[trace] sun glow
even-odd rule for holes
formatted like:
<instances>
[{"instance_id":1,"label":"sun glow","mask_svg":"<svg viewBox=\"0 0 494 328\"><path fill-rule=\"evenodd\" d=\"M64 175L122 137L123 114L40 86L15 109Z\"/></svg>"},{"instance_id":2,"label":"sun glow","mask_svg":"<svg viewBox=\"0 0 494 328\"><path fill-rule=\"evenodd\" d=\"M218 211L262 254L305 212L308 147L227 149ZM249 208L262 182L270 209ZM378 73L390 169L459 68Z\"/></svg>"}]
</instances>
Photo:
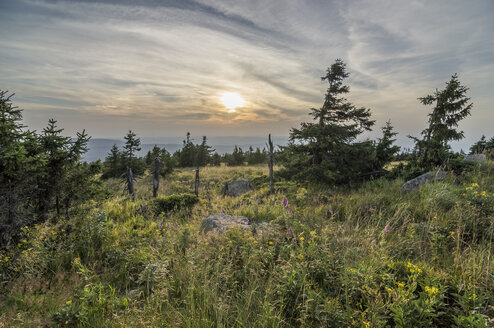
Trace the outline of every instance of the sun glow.
<instances>
[{"instance_id":1,"label":"sun glow","mask_svg":"<svg viewBox=\"0 0 494 328\"><path fill-rule=\"evenodd\" d=\"M245 102L243 98L238 94L229 92L230 93L225 93L221 98L222 103L229 109L229 112L235 112L236 108L244 106Z\"/></svg>"}]
</instances>

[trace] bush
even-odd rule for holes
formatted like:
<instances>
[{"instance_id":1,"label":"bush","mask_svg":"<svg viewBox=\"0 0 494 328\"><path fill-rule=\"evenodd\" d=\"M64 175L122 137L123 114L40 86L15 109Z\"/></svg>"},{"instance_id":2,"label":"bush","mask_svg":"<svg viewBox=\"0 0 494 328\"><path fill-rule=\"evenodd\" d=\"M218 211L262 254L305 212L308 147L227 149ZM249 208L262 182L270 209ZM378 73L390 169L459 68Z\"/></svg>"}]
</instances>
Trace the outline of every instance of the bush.
<instances>
[{"instance_id":1,"label":"bush","mask_svg":"<svg viewBox=\"0 0 494 328\"><path fill-rule=\"evenodd\" d=\"M163 212L167 212L179 210L184 209L189 209L197 203L198 203L198 197L192 194L178 194L165 197L159 197L154 199L150 201L150 206L153 210L156 215L158 215Z\"/></svg>"}]
</instances>

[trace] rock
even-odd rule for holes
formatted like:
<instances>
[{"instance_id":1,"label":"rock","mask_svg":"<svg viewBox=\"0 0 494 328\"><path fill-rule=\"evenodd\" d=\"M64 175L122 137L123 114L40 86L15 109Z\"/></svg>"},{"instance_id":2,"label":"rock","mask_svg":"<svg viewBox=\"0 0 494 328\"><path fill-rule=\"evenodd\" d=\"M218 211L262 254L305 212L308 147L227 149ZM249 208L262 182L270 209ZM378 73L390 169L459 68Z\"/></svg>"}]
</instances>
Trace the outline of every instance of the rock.
<instances>
[{"instance_id":1,"label":"rock","mask_svg":"<svg viewBox=\"0 0 494 328\"><path fill-rule=\"evenodd\" d=\"M417 191L423 185L429 182L437 181L442 180L446 177L447 173L448 172L441 170L440 170L433 172L429 172L419 176L405 183L401 188L401 190L406 191Z\"/></svg>"},{"instance_id":2,"label":"rock","mask_svg":"<svg viewBox=\"0 0 494 328\"><path fill-rule=\"evenodd\" d=\"M219 232L222 232L232 227L239 228L245 230L251 230L252 228L250 220L244 216L237 216L226 214L218 213L220 214L212 214L202 221L200 232L207 232L215 230Z\"/></svg>"},{"instance_id":3,"label":"rock","mask_svg":"<svg viewBox=\"0 0 494 328\"><path fill-rule=\"evenodd\" d=\"M486 160L486 155L484 154L469 154L471 155L466 155L463 160L466 162L470 162L477 163L485 162Z\"/></svg>"},{"instance_id":4,"label":"rock","mask_svg":"<svg viewBox=\"0 0 494 328\"><path fill-rule=\"evenodd\" d=\"M252 184L249 180L245 179L241 179L232 181L226 183L224 189L224 195L235 197L239 196L242 194L254 189L253 185Z\"/></svg>"}]
</instances>

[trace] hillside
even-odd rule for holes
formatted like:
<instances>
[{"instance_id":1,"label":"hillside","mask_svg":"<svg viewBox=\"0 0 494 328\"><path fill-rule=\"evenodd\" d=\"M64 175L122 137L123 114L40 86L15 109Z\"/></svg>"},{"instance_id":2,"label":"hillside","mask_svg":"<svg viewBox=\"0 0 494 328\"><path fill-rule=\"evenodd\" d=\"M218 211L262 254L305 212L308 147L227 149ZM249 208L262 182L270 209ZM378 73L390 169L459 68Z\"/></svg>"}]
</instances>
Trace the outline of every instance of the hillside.
<instances>
[{"instance_id":1,"label":"hillside","mask_svg":"<svg viewBox=\"0 0 494 328\"><path fill-rule=\"evenodd\" d=\"M49 221L24 229L18 243L0 252L0 327L346 327L482 327L494 325L494 264L492 260L494 228L494 162L488 162L461 176L449 176L445 181L427 185L416 193L400 192L403 180L377 180L365 183L356 190L301 185L293 182L276 182L274 195L268 194L266 166L202 168L199 204L162 214L151 201L152 183L150 175L138 181L136 188L137 200L134 204L122 193L123 185L117 180L107 181L108 196L92 200L79 207L70 217L54 215ZM209 215L222 212L245 216L258 228L255 233L232 229L222 234L200 232L201 221ZM192 169L179 169L161 182L160 196L193 192L194 174ZM236 198L222 197L223 183L237 178L250 178L257 189Z\"/></svg>"}]
</instances>

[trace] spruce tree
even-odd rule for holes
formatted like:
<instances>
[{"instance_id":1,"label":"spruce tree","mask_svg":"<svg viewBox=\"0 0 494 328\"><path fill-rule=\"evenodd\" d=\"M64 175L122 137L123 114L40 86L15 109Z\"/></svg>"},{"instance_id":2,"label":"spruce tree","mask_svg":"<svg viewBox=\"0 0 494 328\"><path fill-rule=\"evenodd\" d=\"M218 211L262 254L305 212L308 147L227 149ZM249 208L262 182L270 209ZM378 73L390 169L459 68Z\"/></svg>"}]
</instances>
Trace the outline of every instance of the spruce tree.
<instances>
[{"instance_id":1,"label":"spruce tree","mask_svg":"<svg viewBox=\"0 0 494 328\"><path fill-rule=\"evenodd\" d=\"M461 140L464 136L463 131L458 131L457 128L460 121L470 115L473 104L469 102L471 100L466 95L468 88L461 85L456 74L451 77L450 81L446 83L446 88L440 91L436 90L433 94L420 98L419 99L421 103L427 106L434 106L432 112L429 114L428 127L422 131L422 139L410 137L416 141L416 150L419 156L419 163L425 169L444 164L450 155L450 149L449 142L455 140Z\"/></svg>"},{"instance_id":2,"label":"spruce tree","mask_svg":"<svg viewBox=\"0 0 494 328\"><path fill-rule=\"evenodd\" d=\"M139 164L136 156L136 152L141 151L141 146L140 148L141 143L140 138L137 137L135 133L130 130L125 137L124 135L125 142L124 147L125 164L127 168L131 168L134 174L142 174L144 171L144 166Z\"/></svg>"},{"instance_id":3,"label":"spruce tree","mask_svg":"<svg viewBox=\"0 0 494 328\"><path fill-rule=\"evenodd\" d=\"M398 133L393 131L393 127L389 119L384 127L382 127L382 137L378 139L376 147L376 163L378 169L382 169L386 164L390 163L393 159L395 154L400 150L400 146L393 145L396 140L394 138Z\"/></svg>"},{"instance_id":4,"label":"spruce tree","mask_svg":"<svg viewBox=\"0 0 494 328\"><path fill-rule=\"evenodd\" d=\"M369 109L356 107L344 97L349 91L349 86L342 84L349 75L346 70L346 66L342 60L338 59L326 70L326 75L322 77L322 81L327 81L329 85L324 100L323 105L319 108L311 108L310 114L315 121L302 123L299 129L293 128L290 133L289 144L285 149L285 174L296 179L309 180L327 183L337 183L346 182L364 172L369 170L369 160L368 155L373 153L369 147L369 143L355 143L356 138L366 130L370 130L374 123L370 118L371 114Z\"/></svg>"},{"instance_id":5,"label":"spruce tree","mask_svg":"<svg viewBox=\"0 0 494 328\"><path fill-rule=\"evenodd\" d=\"M107 155L103 164L103 172L102 179L114 178L118 178L125 170L125 164L124 155L115 144L114 144Z\"/></svg>"}]
</instances>

